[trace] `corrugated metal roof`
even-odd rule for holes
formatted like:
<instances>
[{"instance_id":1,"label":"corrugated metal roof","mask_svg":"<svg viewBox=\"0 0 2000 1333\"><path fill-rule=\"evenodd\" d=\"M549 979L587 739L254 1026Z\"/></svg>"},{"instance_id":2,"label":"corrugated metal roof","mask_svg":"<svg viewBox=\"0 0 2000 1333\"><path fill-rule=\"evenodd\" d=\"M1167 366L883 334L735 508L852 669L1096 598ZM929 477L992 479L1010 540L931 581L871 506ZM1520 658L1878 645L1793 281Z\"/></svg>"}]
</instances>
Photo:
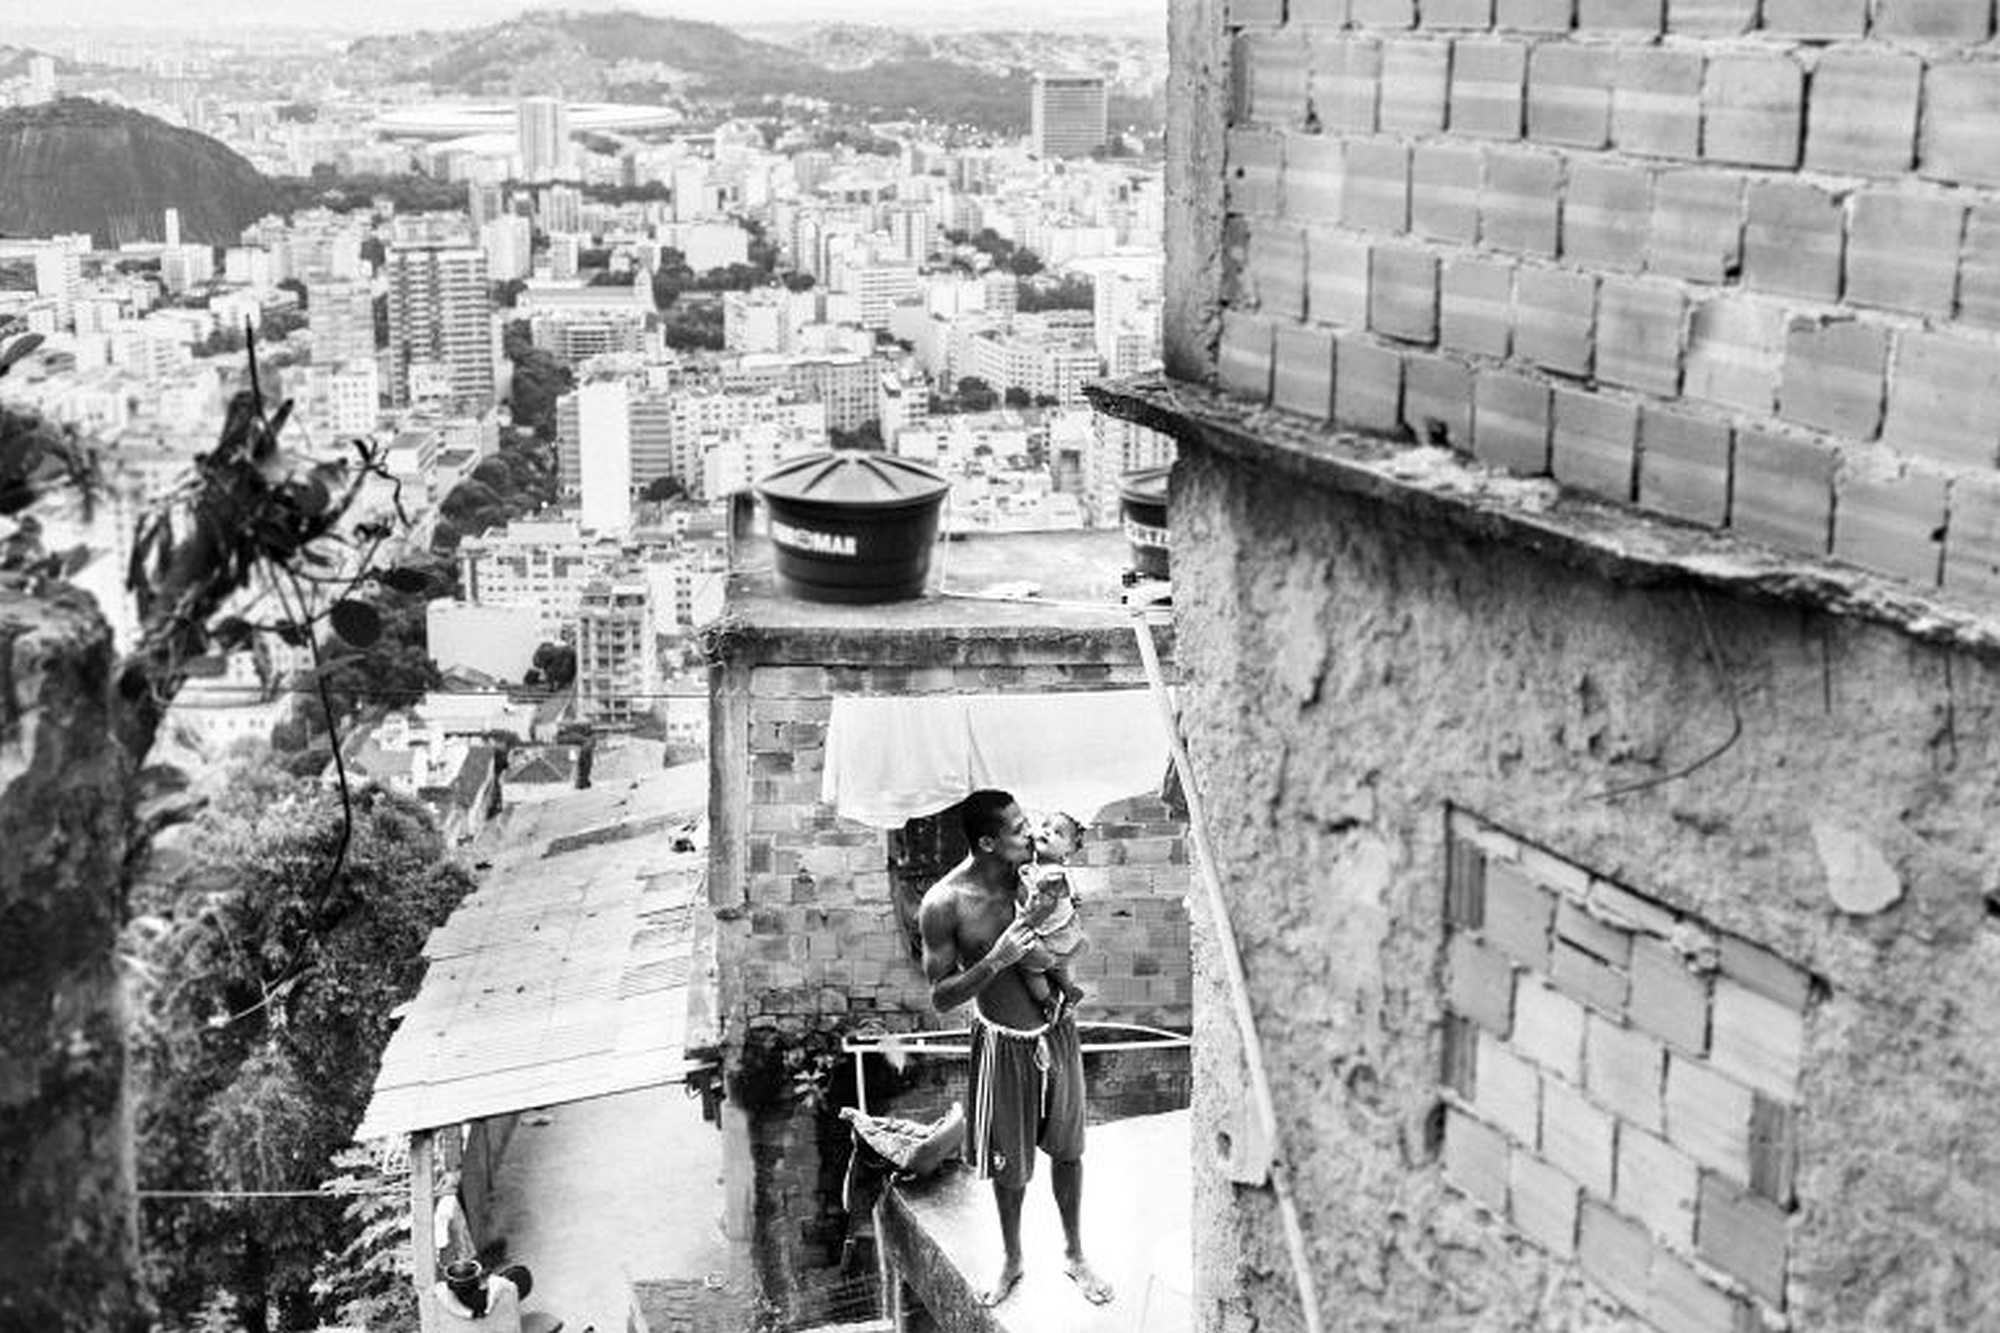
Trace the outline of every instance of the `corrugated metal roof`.
<instances>
[{"instance_id":1,"label":"corrugated metal roof","mask_svg":"<svg viewBox=\"0 0 2000 1333\"><path fill-rule=\"evenodd\" d=\"M655 835L584 846L562 855L497 867L490 883L470 895L426 943L427 974L387 1049L357 1138L366 1140L675 1081L687 1072L683 1051L694 928L691 907L700 892L701 857L670 851L670 839Z\"/></svg>"}]
</instances>

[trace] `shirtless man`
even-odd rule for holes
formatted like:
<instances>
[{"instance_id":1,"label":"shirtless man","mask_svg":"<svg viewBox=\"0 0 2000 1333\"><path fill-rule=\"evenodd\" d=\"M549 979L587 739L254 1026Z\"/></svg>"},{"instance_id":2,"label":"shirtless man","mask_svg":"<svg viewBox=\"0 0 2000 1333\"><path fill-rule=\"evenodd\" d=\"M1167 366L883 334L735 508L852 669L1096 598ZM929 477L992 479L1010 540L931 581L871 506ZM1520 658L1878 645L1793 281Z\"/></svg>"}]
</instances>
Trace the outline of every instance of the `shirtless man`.
<instances>
[{"instance_id":1,"label":"shirtless man","mask_svg":"<svg viewBox=\"0 0 2000 1333\"><path fill-rule=\"evenodd\" d=\"M975 1001L969 1093L968 1151L979 1175L992 1180L1003 1240L1004 1264L994 1284L979 1297L989 1307L1006 1299L1022 1277L1021 1211L1038 1146L1050 1156L1053 1191L1065 1234L1065 1271L1094 1305L1111 1301L1114 1292L1089 1266L1083 1253L1080 1224L1084 1114L1083 1066L1073 1011L1066 1009L1049 1023L1016 965L1036 940L1032 927L1015 917L1019 868L1032 858L1028 819L1010 794L983 789L968 796L962 806L963 828L971 850L967 858L927 891L919 912L924 966L935 1008L944 1011Z\"/></svg>"}]
</instances>

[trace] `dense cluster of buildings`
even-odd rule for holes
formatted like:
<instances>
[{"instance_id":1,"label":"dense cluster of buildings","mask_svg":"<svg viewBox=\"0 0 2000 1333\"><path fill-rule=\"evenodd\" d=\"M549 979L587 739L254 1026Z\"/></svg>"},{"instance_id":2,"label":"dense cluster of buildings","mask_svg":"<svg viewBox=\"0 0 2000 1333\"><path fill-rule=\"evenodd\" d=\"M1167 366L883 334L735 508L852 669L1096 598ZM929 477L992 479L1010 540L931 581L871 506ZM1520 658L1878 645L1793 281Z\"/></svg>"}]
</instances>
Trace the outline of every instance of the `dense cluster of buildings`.
<instances>
[{"instance_id":1,"label":"dense cluster of buildings","mask_svg":"<svg viewBox=\"0 0 2000 1333\"><path fill-rule=\"evenodd\" d=\"M1166 459L1165 439L1087 409L1083 383L1156 365L1160 345L1162 181L1156 168L1089 155L1105 142L1102 80L1038 79L1027 143L963 148L882 126L872 153L809 133L733 123L699 133L668 134L658 109L576 104L545 96L480 107L403 108L373 121L365 141L337 151L301 133L340 125L226 119L233 148L268 151L280 132L312 159L273 166L422 172L463 184L463 207L444 211L310 209L261 219L224 247L189 242L169 209L153 238L106 248L86 234L0 241L0 312L46 336L41 355L6 381L8 394L106 444L111 501L70 533L104 554L85 575L128 640L138 627L120 584L136 515L180 485L192 457L212 445L226 397L243 383L245 329L256 329L263 388L294 403L292 435L313 451L369 439L391 475L355 517L403 516L411 549L429 547L447 497L500 450L512 422L514 369L525 345L568 372L551 412L558 508L487 530L459 530L457 598L432 604L426 649L447 677L475 690L518 688L550 644L575 653L574 719L596 725L661 727L699 744L699 710L677 707L693 630L718 611L724 553L716 511L782 461L834 445L882 448L935 465L955 483L945 522L952 529L1071 528L1116 523L1118 477ZM190 695L179 735L198 750L264 731L287 714L284 653L228 661ZM705 330L686 337L675 321L700 317Z\"/></svg>"}]
</instances>

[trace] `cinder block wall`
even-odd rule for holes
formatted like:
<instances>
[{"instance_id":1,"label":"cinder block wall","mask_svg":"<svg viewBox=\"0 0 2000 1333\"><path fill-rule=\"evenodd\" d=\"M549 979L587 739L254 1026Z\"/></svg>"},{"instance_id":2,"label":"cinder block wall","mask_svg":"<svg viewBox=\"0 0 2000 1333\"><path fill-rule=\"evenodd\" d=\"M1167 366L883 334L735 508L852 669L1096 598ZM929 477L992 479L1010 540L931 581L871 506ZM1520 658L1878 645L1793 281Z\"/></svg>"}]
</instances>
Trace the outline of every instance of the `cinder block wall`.
<instances>
[{"instance_id":1,"label":"cinder block wall","mask_svg":"<svg viewBox=\"0 0 2000 1333\"><path fill-rule=\"evenodd\" d=\"M1138 668L1048 663L1010 666L759 666L747 672L747 735L750 776L744 910L720 929L722 1004L744 1024L857 1027L870 1022L896 1030L940 1025L919 965L912 957L894 904L887 832L839 817L821 798L827 724L836 694L1037 693L1143 685ZM1088 832L1080 863L1100 868L1108 890L1082 903L1093 947L1078 967L1079 978L1093 994L1087 1017L1186 1028L1190 1021L1190 967L1185 898L1190 876L1184 826L1157 796L1140 796L1107 809Z\"/></svg>"},{"instance_id":2,"label":"cinder block wall","mask_svg":"<svg viewBox=\"0 0 2000 1333\"><path fill-rule=\"evenodd\" d=\"M1228 82L1219 381L1233 393L1357 430L1435 442L1495 465L1811 556L1828 555L1917 584L1983 596L2000 590L2000 80L1993 0L1181 0L1212 32Z\"/></svg>"},{"instance_id":3,"label":"cinder block wall","mask_svg":"<svg viewBox=\"0 0 2000 1333\"><path fill-rule=\"evenodd\" d=\"M1146 678L1124 631L1115 641L1052 633L1026 643L929 644L906 634L805 644L802 651L760 657L750 651L718 671L714 685L711 900L716 912L717 987L728 1071L741 1069L746 1043L775 1035L780 1043L871 1028L900 1031L961 1026L966 1013L937 1014L896 906L888 832L844 819L820 800L828 725L836 696L914 696L957 693L1050 693L1143 687ZM1089 830L1080 863L1099 868L1104 887L1079 905L1093 948L1076 971L1091 995L1082 1017L1188 1030L1193 1021L1186 826L1157 794L1141 794L1104 809ZM763 1109L743 1142L729 1146L726 1169L754 1199L754 1245L766 1297L791 1306L819 1272L839 1265L850 1222L841 1212L840 1182L848 1147L846 1128L804 1105ZM1087 1061L1093 1120L1185 1107L1192 1075L1186 1051L1093 1054ZM964 1095L964 1063L927 1060L913 1087L870 1090L874 1111L928 1118Z\"/></svg>"},{"instance_id":4,"label":"cinder block wall","mask_svg":"<svg viewBox=\"0 0 2000 1333\"><path fill-rule=\"evenodd\" d=\"M2000 843L1991 809L2000 724L2000 664L1855 620L1677 589L1627 587L1503 541L1479 537L1194 441L1175 473L1176 599L1189 743L1230 905L1327 1330L1530 1329L1559 1333L1841 1333L1986 1327L2000 1304L1992 1199L2000 1184L2000 1042L1982 999L2000 986L2000 931L1989 906ZM1270 1189L1238 1185L1229 1153L1251 1104L1213 933L1197 914L1194 1124L1198 1328L1213 1333L1302 1329L1282 1221Z\"/></svg>"}]
</instances>

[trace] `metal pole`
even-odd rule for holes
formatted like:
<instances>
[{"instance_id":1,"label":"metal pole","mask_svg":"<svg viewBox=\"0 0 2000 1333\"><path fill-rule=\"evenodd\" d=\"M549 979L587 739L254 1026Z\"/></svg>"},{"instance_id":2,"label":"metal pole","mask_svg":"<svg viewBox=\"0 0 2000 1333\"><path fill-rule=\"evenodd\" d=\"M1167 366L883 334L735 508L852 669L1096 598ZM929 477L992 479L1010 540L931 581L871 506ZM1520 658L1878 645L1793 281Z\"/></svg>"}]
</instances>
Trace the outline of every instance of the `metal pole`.
<instances>
[{"instance_id":1,"label":"metal pole","mask_svg":"<svg viewBox=\"0 0 2000 1333\"><path fill-rule=\"evenodd\" d=\"M409 1155L410 1161L411 1234L410 1268L418 1302L422 1333L436 1333L438 1321L434 1295L436 1258L434 1244L434 1189L431 1134L428 1130L411 1134Z\"/></svg>"},{"instance_id":2,"label":"metal pole","mask_svg":"<svg viewBox=\"0 0 2000 1333\"><path fill-rule=\"evenodd\" d=\"M1207 838L1205 810L1192 766L1177 724L1147 613L1139 608L1134 613L1135 634L1152 693L1160 709L1174 764L1178 771L1189 812L1189 836L1205 890L1258 1117L1272 1150L1270 1174L1293 1267L1307 1333L1321 1333L1320 1310L1305 1235L1300 1221L1247 982L1214 855Z\"/></svg>"}]
</instances>

